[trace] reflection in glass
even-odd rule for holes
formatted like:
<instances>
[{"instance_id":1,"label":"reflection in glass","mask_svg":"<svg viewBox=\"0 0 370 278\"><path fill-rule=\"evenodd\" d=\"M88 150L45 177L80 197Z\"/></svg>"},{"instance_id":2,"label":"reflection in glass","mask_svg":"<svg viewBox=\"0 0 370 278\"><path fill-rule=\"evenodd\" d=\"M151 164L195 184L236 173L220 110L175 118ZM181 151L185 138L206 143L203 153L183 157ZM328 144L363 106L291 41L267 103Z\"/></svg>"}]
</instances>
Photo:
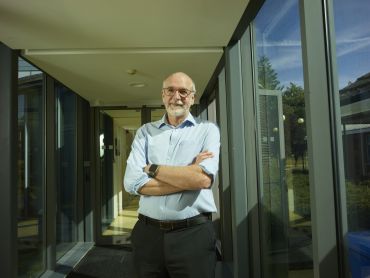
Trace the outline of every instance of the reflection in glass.
<instances>
[{"instance_id":1,"label":"reflection in glass","mask_svg":"<svg viewBox=\"0 0 370 278\"><path fill-rule=\"evenodd\" d=\"M370 231L370 34L369 23L370 5L368 0L347 1L341 0L334 0L334 12L339 93L340 100L344 163L345 169L348 229L349 260L353 277L368 277L370 273L369 253Z\"/></svg>"},{"instance_id":2,"label":"reflection in glass","mask_svg":"<svg viewBox=\"0 0 370 278\"><path fill-rule=\"evenodd\" d=\"M45 222L43 174L43 124L44 120L43 105L43 74L37 69L25 61L19 58L18 79L18 183L17 187L18 203L18 277L38 277L45 269L45 260L43 256L45 248L45 237L44 228Z\"/></svg>"},{"instance_id":3,"label":"reflection in glass","mask_svg":"<svg viewBox=\"0 0 370 278\"><path fill-rule=\"evenodd\" d=\"M313 277L312 264L312 241L307 152L305 121L305 107L303 87L303 75L298 0L267 0L257 16L254 23L256 58L256 69L258 77L258 87L256 91L259 143L259 164L260 172L259 179L261 208L262 264L263 277Z\"/></svg>"},{"instance_id":4,"label":"reflection in glass","mask_svg":"<svg viewBox=\"0 0 370 278\"><path fill-rule=\"evenodd\" d=\"M57 260L77 242L77 197L76 148L76 95L71 91L60 83L56 83L55 87L56 93L56 138L57 184L57 215L56 219L57 239Z\"/></svg>"}]
</instances>

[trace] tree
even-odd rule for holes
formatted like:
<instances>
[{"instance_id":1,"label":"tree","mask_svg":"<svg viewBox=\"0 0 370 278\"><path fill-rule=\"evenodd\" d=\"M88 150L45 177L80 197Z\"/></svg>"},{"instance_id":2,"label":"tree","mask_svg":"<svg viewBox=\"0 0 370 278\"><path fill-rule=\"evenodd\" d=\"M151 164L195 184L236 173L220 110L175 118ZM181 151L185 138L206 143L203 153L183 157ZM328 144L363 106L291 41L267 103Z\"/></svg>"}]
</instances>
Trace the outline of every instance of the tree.
<instances>
[{"instance_id":1,"label":"tree","mask_svg":"<svg viewBox=\"0 0 370 278\"><path fill-rule=\"evenodd\" d=\"M273 90L282 90L284 86L280 86L280 81L278 80L278 76L277 72L273 69L268 57L267 57L263 55L259 59L257 63L258 67L258 76L259 88Z\"/></svg>"},{"instance_id":2,"label":"tree","mask_svg":"<svg viewBox=\"0 0 370 278\"><path fill-rule=\"evenodd\" d=\"M283 95L283 112L285 117L284 126L286 146L287 148L286 150L288 154L292 154L295 160L295 164L297 164L298 159L301 158L303 163L302 164L302 168L305 168L304 160L304 156L306 152L307 148L306 136L305 113L305 107L304 92L303 88L293 83L289 83L291 84L284 90Z\"/></svg>"}]
</instances>

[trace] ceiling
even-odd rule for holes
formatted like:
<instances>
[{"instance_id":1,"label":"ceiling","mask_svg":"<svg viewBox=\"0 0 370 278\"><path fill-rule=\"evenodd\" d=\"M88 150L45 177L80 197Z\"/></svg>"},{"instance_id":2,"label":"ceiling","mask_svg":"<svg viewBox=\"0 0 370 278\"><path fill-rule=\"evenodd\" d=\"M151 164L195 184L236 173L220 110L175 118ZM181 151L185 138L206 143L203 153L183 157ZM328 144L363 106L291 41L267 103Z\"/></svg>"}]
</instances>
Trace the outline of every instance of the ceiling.
<instances>
[{"instance_id":1,"label":"ceiling","mask_svg":"<svg viewBox=\"0 0 370 278\"><path fill-rule=\"evenodd\" d=\"M223 53L223 49L228 43L247 5L250 0L137 0L133 1L115 0L106 1L94 0L65 0L61 1L39 0L0 0L0 41L14 49L21 49L27 59L86 99L94 106L128 106L157 105L161 104L160 92L163 78L176 71L186 72L192 77L196 85L199 99ZM134 83L143 83L145 87L133 87ZM128 71L135 70L135 75Z\"/></svg>"}]
</instances>

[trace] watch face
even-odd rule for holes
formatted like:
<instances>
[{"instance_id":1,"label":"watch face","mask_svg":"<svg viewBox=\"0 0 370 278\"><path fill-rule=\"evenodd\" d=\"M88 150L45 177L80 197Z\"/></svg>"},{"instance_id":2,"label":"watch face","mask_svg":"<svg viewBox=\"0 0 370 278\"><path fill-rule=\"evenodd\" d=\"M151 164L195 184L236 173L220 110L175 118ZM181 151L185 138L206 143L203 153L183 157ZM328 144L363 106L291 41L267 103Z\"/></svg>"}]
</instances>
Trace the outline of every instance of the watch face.
<instances>
[{"instance_id":1,"label":"watch face","mask_svg":"<svg viewBox=\"0 0 370 278\"><path fill-rule=\"evenodd\" d=\"M156 168L156 166L157 165L153 164L149 167L149 172L155 172Z\"/></svg>"},{"instance_id":2,"label":"watch face","mask_svg":"<svg viewBox=\"0 0 370 278\"><path fill-rule=\"evenodd\" d=\"M149 171L148 175L151 177L155 177L158 167L158 165L154 164L153 164L149 167Z\"/></svg>"}]
</instances>

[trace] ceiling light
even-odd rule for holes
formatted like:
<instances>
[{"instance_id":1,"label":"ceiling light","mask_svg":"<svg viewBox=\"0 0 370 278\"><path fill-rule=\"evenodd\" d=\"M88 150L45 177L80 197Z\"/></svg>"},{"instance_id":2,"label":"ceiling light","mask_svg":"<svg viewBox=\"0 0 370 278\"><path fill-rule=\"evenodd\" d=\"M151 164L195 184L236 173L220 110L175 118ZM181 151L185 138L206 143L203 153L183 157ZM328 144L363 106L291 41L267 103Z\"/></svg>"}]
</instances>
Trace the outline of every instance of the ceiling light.
<instances>
[{"instance_id":1,"label":"ceiling light","mask_svg":"<svg viewBox=\"0 0 370 278\"><path fill-rule=\"evenodd\" d=\"M138 88L141 88L147 86L145 85L147 84L138 82L136 83L130 83L128 84L132 87Z\"/></svg>"},{"instance_id":2,"label":"ceiling light","mask_svg":"<svg viewBox=\"0 0 370 278\"><path fill-rule=\"evenodd\" d=\"M134 75L138 72L137 71L136 69L128 69L127 68L126 73L130 75Z\"/></svg>"}]
</instances>

